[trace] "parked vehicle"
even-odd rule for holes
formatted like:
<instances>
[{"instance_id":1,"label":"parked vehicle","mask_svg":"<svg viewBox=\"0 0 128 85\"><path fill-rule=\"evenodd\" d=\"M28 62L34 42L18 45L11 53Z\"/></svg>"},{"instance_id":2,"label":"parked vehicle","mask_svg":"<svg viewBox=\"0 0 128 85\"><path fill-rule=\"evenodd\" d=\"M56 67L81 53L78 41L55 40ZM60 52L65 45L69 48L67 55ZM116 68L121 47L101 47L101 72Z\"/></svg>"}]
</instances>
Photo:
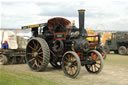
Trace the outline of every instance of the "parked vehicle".
<instances>
[{"instance_id":1,"label":"parked vehicle","mask_svg":"<svg viewBox=\"0 0 128 85\"><path fill-rule=\"evenodd\" d=\"M128 32L115 32L117 33L112 33L112 35L111 39L106 40L106 42L104 48L106 53L110 53L110 51L114 51L114 53L122 55L124 55L128 54Z\"/></svg>"}]
</instances>

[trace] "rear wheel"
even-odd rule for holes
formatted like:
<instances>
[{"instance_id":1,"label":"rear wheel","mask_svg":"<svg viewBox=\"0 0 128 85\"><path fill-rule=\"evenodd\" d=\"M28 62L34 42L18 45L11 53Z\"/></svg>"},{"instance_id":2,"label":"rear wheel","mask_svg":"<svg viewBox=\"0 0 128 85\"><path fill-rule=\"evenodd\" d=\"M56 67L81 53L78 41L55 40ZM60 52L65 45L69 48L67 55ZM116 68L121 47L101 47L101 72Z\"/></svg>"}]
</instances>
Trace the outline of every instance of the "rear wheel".
<instances>
[{"instance_id":1,"label":"rear wheel","mask_svg":"<svg viewBox=\"0 0 128 85\"><path fill-rule=\"evenodd\" d=\"M74 78L78 75L80 71L81 65L79 57L76 53L72 51L69 51L65 53L62 59L62 66L63 72L64 72L66 76L73 78Z\"/></svg>"},{"instance_id":2,"label":"rear wheel","mask_svg":"<svg viewBox=\"0 0 128 85\"><path fill-rule=\"evenodd\" d=\"M119 54L121 55L125 55L127 52L127 50L125 46L120 46L118 50Z\"/></svg>"},{"instance_id":3,"label":"rear wheel","mask_svg":"<svg viewBox=\"0 0 128 85\"><path fill-rule=\"evenodd\" d=\"M7 64L8 63L8 59L7 56L6 56L2 54L0 56L0 64L3 65Z\"/></svg>"},{"instance_id":4,"label":"rear wheel","mask_svg":"<svg viewBox=\"0 0 128 85\"><path fill-rule=\"evenodd\" d=\"M88 72L93 73L97 73L101 72L101 71L103 67L103 59L101 55L98 51L94 50L90 51L88 54L88 58L86 62L87 62L89 63L85 64L85 66Z\"/></svg>"},{"instance_id":5,"label":"rear wheel","mask_svg":"<svg viewBox=\"0 0 128 85\"><path fill-rule=\"evenodd\" d=\"M33 38L31 39L30 39L27 45L26 52L26 61L30 68L35 71L44 71L46 68L49 62L50 58L50 51L47 43L44 39L40 38Z\"/></svg>"}]
</instances>

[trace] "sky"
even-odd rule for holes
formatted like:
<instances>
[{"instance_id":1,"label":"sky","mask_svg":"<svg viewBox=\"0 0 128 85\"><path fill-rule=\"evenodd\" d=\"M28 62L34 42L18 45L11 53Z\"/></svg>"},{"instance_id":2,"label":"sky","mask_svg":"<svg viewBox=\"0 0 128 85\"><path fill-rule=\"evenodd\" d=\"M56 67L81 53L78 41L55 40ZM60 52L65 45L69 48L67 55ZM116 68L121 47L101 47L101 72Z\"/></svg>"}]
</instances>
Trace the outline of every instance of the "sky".
<instances>
[{"instance_id":1,"label":"sky","mask_svg":"<svg viewBox=\"0 0 128 85\"><path fill-rule=\"evenodd\" d=\"M66 18L72 22L74 19L77 27L78 27L78 12L77 10L81 9L85 9L86 10L85 15L85 28L89 29L89 28L97 30L120 30L124 31L127 30L128 32L128 0L1 0L0 3L0 28L21 28L21 26L33 24L42 23L47 22L48 19L55 17L62 17Z\"/></svg>"}]
</instances>

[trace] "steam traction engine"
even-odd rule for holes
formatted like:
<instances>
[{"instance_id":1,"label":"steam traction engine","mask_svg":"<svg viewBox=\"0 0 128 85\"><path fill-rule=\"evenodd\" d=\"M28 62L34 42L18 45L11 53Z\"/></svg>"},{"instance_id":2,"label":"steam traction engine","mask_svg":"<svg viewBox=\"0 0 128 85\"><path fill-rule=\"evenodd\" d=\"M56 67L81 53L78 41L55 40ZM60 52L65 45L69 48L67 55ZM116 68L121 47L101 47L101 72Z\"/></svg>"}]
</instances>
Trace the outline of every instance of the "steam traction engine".
<instances>
[{"instance_id":1,"label":"steam traction engine","mask_svg":"<svg viewBox=\"0 0 128 85\"><path fill-rule=\"evenodd\" d=\"M61 66L64 73L64 74L70 77L74 78L79 74L81 66L85 66L88 72L93 73L98 73L102 70L103 66L103 59L101 55L98 51L90 49L90 44L88 40L86 38L89 36L84 28L84 11L86 10L79 10L79 29L74 26L71 26L71 24L69 20L62 18L58 17L50 19L49 19L47 23L37 24L35 25L23 26L22 29L32 28L33 37L29 39L26 49L26 60L28 65L32 70L37 71L44 71L50 62L52 66L56 68L61 68Z\"/></svg>"}]
</instances>

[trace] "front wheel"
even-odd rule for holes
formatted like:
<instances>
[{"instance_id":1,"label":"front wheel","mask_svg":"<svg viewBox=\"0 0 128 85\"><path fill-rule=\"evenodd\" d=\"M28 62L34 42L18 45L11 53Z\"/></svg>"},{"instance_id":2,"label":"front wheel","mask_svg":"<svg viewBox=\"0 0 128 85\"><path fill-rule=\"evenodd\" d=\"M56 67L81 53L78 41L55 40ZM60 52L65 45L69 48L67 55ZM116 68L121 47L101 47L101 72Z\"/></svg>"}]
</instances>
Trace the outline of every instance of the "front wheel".
<instances>
[{"instance_id":1,"label":"front wheel","mask_svg":"<svg viewBox=\"0 0 128 85\"><path fill-rule=\"evenodd\" d=\"M103 67L103 60L102 56L99 52L95 50L91 50L88 54L88 56L87 61L86 59L87 64L85 64L85 68L86 68L88 72L93 73L97 73L101 72L101 71Z\"/></svg>"},{"instance_id":2,"label":"front wheel","mask_svg":"<svg viewBox=\"0 0 128 85\"><path fill-rule=\"evenodd\" d=\"M69 51L65 53L62 59L62 66L63 72L64 72L66 76L73 78L74 78L78 75L80 71L81 65L79 57L76 53L72 51Z\"/></svg>"}]
</instances>

